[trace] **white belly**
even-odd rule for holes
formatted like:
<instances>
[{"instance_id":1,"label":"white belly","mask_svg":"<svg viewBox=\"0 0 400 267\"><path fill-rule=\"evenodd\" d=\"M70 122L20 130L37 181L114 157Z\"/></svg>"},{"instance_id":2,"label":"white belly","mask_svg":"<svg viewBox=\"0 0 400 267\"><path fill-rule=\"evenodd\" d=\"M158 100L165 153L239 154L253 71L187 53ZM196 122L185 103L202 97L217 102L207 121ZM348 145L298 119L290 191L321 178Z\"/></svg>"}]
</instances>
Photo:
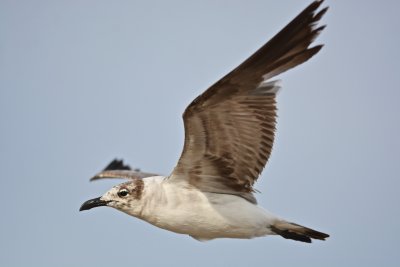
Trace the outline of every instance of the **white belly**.
<instances>
[{"instance_id":1,"label":"white belly","mask_svg":"<svg viewBox=\"0 0 400 267\"><path fill-rule=\"evenodd\" d=\"M277 218L262 208L249 202L241 197L225 194L204 193L196 190L178 190L174 188L171 190L166 190L166 200L163 205L158 205L151 208L152 212L144 213L141 218L158 227L178 233L187 234L197 239L206 240L216 238L250 238L272 234L269 227Z\"/></svg>"}]
</instances>

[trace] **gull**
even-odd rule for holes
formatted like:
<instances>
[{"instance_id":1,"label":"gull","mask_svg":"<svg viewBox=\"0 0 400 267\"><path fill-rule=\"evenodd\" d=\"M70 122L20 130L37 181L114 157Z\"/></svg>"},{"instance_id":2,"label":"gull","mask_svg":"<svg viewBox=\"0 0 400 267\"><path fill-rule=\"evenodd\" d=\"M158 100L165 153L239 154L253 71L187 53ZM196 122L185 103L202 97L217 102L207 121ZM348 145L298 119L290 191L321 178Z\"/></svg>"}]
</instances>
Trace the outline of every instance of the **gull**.
<instances>
[{"instance_id":1,"label":"gull","mask_svg":"<svg viewBox=\"0 0 400 267\"><path fill-rule=\"evenodd\" d=\"M169 176L165 176L133 170L120 160L114 160L101 172L94 176L91 180L97 180L107 178L126 178L128 182L117 185L100 197L89 200L82 204L80 211L102 206L108 206L145 221L153 225L176 233L188 235L200 241L204 241L219 238L230 238L247 239L269 235L278 235L284 238L310 243L312 239L325 240L329 235L289 221L271 213L257 204L253 186L268 161L273 145L276 122L276 96L280 88L279 80L270 79L304 62L319 52L323 45L310 46L314 40L325 27L317 24L328 8L319 9L323 0L314 1L268 42L241 64L192 101L183 113L185 136L183 151L177 164Z\"/></svg>"}]
</instances>

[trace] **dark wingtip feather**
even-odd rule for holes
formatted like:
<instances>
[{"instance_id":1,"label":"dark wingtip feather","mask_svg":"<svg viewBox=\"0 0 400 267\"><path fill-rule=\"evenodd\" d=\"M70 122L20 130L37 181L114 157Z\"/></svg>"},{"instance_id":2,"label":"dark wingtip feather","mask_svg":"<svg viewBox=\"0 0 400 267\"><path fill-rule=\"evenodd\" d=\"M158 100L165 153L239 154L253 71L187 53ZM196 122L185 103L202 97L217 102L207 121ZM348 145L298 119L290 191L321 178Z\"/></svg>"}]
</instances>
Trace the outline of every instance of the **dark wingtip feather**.
<instances>
[{"instance_id":1,"label":"dark wingtip feather","mask_svg":"<svg viewBox=\"0 0 400 267\"><path fill-rule=\"evenodd\" d=\"M290 239L303 242L310 243L311 243L313 238L314 239L325 241L324 240L329 237L329 235L325 233L320 232L294 223L285 222L281 222L271 226L271 230L275 233L281 236L286 239Z\"/></svg>"},{"instance_id":2,"label":"dark wingtip feather","mask_svg":"<svg viewBox=\"0 0 400 267\"><path fill-rule=\"evenodd\" d=\"M310 14L312 19L313 17L313 21L318 21L324 14L327 11L328 7L326 7L321 10L315 15L314 16L315 11L319 8L324 1L323 0L321 1L315 1L313 2L303 10L300 14L295 17L292 21L303 20L306 16L310 18Z\"/></svg>"},{"instance_id":3,"label":"dark wingtip feather","mask_svg":"<svg viewBox=\"0 0 400 267\"><path fill-rule=\"evenodd\" d=\"M309 5L305 10L311 11L310 12L315 10L319 8L324 1L325 0L318 0L314 1L310 4Z\"/></svg>"},{"instance_id":4,"label":"dark wingtip feather","mask_svg":"<svg viewBox=\"0 0 400 267\"><path fill-rule=\"evenodd\" d=\"M317 13L314 17L314 21L319 21L325 14L329 8L328 6L324 8Z\"/></svg>"},{"instance_id":5,"label":"dark wingtip feather","mask_svg":"<svg viewBox=\"0 0 400 267\"><path fill-rule=\"evenodd\" d=\"M125 165L123 162L123 160L114 159L113 161L106 166L103 170L103 171L116 170L131 170L131 167L129 165Z\"/></svg>"},{"instance_id":6,"label":"dark wingtip feather","mask_svg":"<svg viewBox=\"0 0 400 267\"><path fill-rule=\"evenodd\" d=\"M314 56L316 53L310 53L310 49L317 53L319 51L322 46L315 46L320 48L308 48L311 44L326 26L327 25L318 26L319 21L327 11L328 7L318 10L323 1L314 1L301 12L280 31L241 65L237 68L248 69L253 69L254 72L264 72L265 74L272 70L282 67L281 63L287 65L279 71L275 71L274 75L268 76L270 78L288 70L308 60L298 61L297 60L290 62L290 58L294 59L302 54Z\"/></svg>"},{"instance_id":7,"label":"dark wingtip feather","mask_svg":"<svg viewBox=\"0 0 400 267\"><path fill-rule=\"evenodd\" d=\"M312 243L312 242L311 238L303 234L300 234L292 231L280 229L273 226L272 225L271 229L273 232L281 236L286 239L290 239L307 243Z\"/></svg>"},{"instance_id":8,"label":"dark wingtip feather","mask_svg":"<svg viewBox=\"0 0 400 267\"><path fill-rule=\"evenodd\" d=\"M309 52L312 56L318 53L324 46L324 44L319 44L321 45L317 45L313 47L308 49Z\"/></svg>"},{"instance_id":9,"label":"dark wingtip feather","mask_svg":"<svg viewBox=\"0 0 400 267\"><path fill-rule=\"evenodd\" d=\"M328 234L324 233L311 229L307 228L305 232L307 236L311 238L320 240L325 241L329 236Z\"/></svg>"}]
</instances>

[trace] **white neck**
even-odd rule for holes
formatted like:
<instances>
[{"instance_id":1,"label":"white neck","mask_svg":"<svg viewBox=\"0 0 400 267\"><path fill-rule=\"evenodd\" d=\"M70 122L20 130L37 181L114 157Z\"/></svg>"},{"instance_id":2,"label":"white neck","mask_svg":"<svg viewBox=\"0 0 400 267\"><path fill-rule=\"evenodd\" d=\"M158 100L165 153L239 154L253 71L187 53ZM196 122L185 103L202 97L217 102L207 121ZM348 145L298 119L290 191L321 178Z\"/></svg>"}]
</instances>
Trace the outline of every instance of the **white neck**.
<instances>
[{"instance_id":1,"label":"white neck","mask_svg":"<svg viewBox=\"0 0 400 267\"><path fill-rule=\"evenodd\" d=\"M163 182L166 177L162 176L154 176L152 177L148 177L143 179L144 184L144 188L142 194L141 200L140 201L140 205L137 206L137 211L134 212L137 214L130 214L139 218L144 220L149 221L149 218L154 217L154 212L161 204L166 202L166 196L165 191L163 187Z\"/></svg>"}]
</instances>

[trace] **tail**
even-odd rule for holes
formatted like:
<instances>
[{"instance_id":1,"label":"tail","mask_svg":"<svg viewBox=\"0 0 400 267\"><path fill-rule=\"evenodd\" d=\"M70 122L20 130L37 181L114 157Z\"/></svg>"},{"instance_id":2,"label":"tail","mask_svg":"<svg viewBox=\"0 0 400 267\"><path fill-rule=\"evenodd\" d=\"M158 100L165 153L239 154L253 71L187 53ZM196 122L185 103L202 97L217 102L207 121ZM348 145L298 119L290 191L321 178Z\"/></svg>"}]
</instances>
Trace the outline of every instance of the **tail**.
<instances>
[{"instance_id":1,"label":"tail","mask_svg":"<svg viewBox=\"0 0 400 267\"><path fill-rule=\"evenodd\" d=\"M278 235L279 235L286 239L292 239L298 241L309 243L311 243L313 239L324 240L329 237L329 235L297 224L285 221L282 220L277 222L271 226L271 230Z\"/></svg>"}]
</instances>

